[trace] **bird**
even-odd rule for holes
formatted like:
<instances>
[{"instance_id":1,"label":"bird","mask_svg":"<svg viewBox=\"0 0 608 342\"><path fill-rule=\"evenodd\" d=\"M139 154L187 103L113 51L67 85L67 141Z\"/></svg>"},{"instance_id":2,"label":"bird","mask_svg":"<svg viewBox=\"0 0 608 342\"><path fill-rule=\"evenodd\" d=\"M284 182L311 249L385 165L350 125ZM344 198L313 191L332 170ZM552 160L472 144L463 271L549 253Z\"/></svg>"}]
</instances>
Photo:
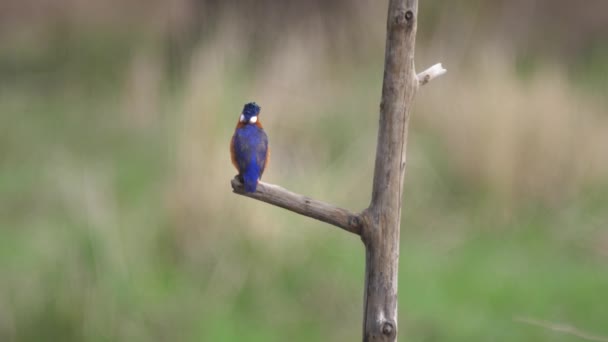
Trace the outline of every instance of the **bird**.
<instances>
[{"instance_id":1,"label":"bird","mask_svg":"<svg viewBox=\"0 0 608 342\"><path fill-rule=\"evenodd\" d=\"M254 102L245 104L236 126L235 131L231 139L230 148L232 163L239 173L238 175L239 179L244 186L245 192L252 193L256 191L258 182L260 180L265 169L268 164L270 152L268 145L268 138L260 122L259 117L261 108Z\"/></svg>"}]
</instances>

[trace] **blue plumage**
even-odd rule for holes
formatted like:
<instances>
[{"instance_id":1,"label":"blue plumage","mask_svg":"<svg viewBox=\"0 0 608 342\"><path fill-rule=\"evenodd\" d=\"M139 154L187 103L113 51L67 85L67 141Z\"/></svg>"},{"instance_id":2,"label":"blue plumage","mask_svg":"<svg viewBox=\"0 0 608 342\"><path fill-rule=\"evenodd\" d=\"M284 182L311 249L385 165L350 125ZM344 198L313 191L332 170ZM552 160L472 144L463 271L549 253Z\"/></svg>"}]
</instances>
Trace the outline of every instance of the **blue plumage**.
<instances>
[{"instance_id":1,"label":"blue plumage","mask_svg":"<svg viewBox=\"0 0 608 342\"><path fill-rule=\"evenodd\" d=\"M261 108L254 102L252 102L246 104L243 109L243 113L242 113L247 121L252 117L254 116L258 116L260 112Z\"/></svg>"},{"instance_id":2,"label":"blue plumage","mask_svg":"<svg viewBox=\"0 0 608 342\"><path fill-rule=\"evenodd\" d=\"M231 142L231 152L233 164L239 172L239 175L244 185L245 191L255 193L258 181L261 177L267 164L268 156L268 138L257 118L259 114L260 108L254 103L248 103L244 108Z\"/></svg>"}]
</instances>

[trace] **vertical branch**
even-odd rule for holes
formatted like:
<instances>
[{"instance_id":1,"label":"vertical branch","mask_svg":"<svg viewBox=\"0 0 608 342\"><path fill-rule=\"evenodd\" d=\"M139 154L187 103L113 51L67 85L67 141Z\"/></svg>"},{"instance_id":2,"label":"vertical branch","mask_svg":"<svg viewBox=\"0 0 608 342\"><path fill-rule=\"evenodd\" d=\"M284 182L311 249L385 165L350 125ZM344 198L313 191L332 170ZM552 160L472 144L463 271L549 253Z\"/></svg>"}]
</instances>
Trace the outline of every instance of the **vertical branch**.
<instances>
[{"instance_id":1,"label":"vertical branch","mask_svg":"<svg viewBox=\"0 0 608 342\"><path fill-rule=\"evenodd\" d=\"M380 117L372 196L370 207L365 211L362 236L366 249L366 276L363 332L365 341L395 341L397 334L397 290L401 205L406 159L406 149L409 115L411 104L419 83L414 68L414 51L416 30L417 0L390 0L388 12L384 75L380 108Z\"/></svg>"}]
</instances>

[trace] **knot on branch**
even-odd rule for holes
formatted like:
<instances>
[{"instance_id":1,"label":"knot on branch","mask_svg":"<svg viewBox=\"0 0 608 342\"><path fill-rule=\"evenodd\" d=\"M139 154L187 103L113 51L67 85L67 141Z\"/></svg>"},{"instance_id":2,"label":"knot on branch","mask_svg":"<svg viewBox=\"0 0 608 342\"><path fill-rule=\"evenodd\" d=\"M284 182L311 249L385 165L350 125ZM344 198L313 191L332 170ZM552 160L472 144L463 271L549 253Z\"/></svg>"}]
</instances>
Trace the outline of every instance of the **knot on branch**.
<instances>
[{"instance_id":1,"label":"knot on branch","mask_svg":"<svg viewBox=\"0 0 608 342\"><path fill-rule=\"evenodd\" d=\"M405 13L405 17L406 21L408 21L412 20L414 16L412 11L410 10L409 10Z\"/></svg>"},{"instance_id":2,"label":"knot on branch","mask_svg":"<svg viewBox=\"0 0 608 342\"><path fill-rule=\"evenodd\" d=\"M394 21L395 27L402 28L406 27L409 29L413 27L414 22L415 18L414 13L412 10L407 10L403 9L398 11L394 17Z\"/></svg>"},{"instance_id":3,"label":"knot on branch","mask_svg":"<svg viewBox=\"0 0 608 342\"><path fill-rule=\"evenodd\" d=\"M395 326L392 321L385 321L382 325L381 330L383 335L390 338L391 337L395 335L396 335Z\"/></svg>"}]
</instances>

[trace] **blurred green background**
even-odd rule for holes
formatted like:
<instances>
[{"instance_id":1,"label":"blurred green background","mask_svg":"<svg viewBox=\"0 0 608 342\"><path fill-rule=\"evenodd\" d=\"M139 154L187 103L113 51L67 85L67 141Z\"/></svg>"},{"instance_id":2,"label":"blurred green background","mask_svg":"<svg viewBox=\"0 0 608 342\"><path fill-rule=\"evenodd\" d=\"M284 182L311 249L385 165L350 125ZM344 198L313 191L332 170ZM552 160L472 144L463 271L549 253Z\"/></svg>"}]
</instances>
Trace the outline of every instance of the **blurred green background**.
<instances>
[{"instance_id":1,"label":"blurred green background","mask_svg":"<svg viewBox=\"0 0 608 342\"><path fill-rule=\"evenodd\" d=\"M387 1L155 0L69 1L3 0L0 6L0 341L353 341L361 338L364 250L359 238L295 214L233 194L228 181L235 175L228 153L229 140L244 102L256 100L262 107L262 117L274 154L264 180L356 211L366 207L370 198L382 72ZM441 61L449 73L419 90L411 123L402 226L399 295L399 331L401 341L578 341L578 337L519 322L520 316L570 325L597 335L608 336L608 6L607 1L487 0L450 2L421 0L416 63L419 70Z\"/></svg>"}]
</instances>

